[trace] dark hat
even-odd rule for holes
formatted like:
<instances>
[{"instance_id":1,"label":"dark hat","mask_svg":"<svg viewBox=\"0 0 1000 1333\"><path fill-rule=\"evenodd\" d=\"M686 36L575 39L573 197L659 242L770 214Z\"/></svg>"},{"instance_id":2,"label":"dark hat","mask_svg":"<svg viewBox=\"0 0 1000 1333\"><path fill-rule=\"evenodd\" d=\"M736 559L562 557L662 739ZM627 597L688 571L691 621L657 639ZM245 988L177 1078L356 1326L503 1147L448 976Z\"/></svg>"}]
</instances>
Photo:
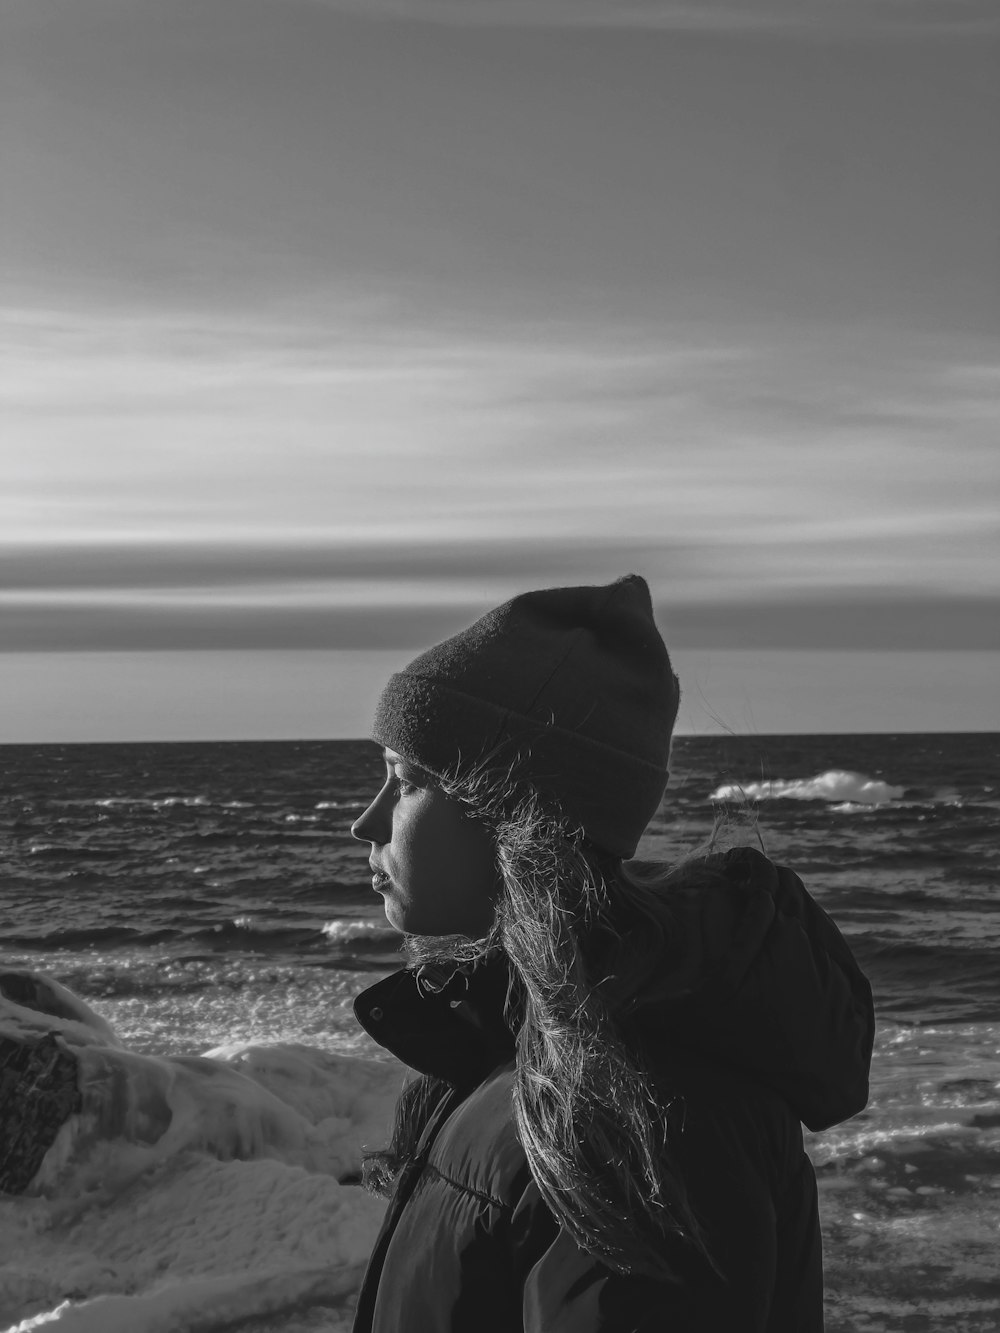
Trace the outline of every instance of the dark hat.
<instances>
[{"instance_id":1,"label":"dark hat","mask_svg":"<svg viewBox=\"0 0 1000 1333\"><path fill-rule=\"evenodd\" d=\"M654 619L648 586L642 577L630 574L609 585L547 589L521 594L483 616L467 629L427 651L389 679L376 707L373 739L434 774L468 770L486 754L500 771L513 764L513 777L531 784L548 807L582 829L588 841L617 856L630 857L660 801L667 781L671 735L679 703L679 685Z\"/></svg>"}]
</instances>

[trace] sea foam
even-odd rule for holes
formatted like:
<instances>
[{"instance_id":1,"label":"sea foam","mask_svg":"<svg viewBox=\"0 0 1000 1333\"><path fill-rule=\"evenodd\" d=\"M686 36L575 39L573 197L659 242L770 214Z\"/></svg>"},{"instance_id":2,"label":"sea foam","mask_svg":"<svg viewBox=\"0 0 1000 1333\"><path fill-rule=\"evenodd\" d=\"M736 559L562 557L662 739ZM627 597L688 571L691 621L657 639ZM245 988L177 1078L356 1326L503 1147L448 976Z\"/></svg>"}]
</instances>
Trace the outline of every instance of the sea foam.
<instances>
[{"instance_id":1,"label":"sea foam","mask_svg":"<svg viewBox=\"0 0 1000 1333\"><path fill-rule=\"evenodd\" d=\"M868 806L884 804L901 799L906 788L870 778L863 773L844 770L828 770L810 778L780 779L719 785L707 798L714 802L754 800L760 801L775 800L819 801Z\"/></svg>"},{"instance_id":2,"label":"sea foam","mask_svg":"<svg viewBox=\"0 0 1000 1333\"><path fill-rule=\"evenodd\" d=\"M374 941L399 942L400 934L383 920L351 919L342 918L327 922L321 928L324 936L333 943L340 943L350 941Z\"/></svg>"}]
</instances>

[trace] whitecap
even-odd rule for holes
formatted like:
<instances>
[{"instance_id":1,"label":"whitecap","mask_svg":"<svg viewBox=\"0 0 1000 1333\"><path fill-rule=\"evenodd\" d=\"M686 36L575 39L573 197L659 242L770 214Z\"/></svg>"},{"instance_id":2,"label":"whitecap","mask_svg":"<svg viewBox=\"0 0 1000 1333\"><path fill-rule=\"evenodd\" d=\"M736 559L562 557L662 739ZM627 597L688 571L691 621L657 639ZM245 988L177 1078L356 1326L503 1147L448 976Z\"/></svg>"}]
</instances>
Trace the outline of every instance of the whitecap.
<instances>
[{"instance_id":1,"label":"whitecap","mask_svg":"<svg viewBox=\"0 0 1000 1333\"><path fill-rule=\"evenodd\" d=\"M340 943L353 940L372 939L384 939L388 942L398 938L398 933L384 921L354 920L337 919L326 923L322 927L322 932L331 942Z\"/></svg>"},{"instance_id":2,"label":"whitecap","mask_svg":"<svg viewBox=\"0 0 1000 1333\"><path fill-rule=\"evenodd\" d=\"M832 769L808 778L786 779L723 784L708 796L709 801L787 800L835 802L842 805L848 803L870 807L900 800L906 788L871 778L860 772Z\"/></svg>"}]
</instances>

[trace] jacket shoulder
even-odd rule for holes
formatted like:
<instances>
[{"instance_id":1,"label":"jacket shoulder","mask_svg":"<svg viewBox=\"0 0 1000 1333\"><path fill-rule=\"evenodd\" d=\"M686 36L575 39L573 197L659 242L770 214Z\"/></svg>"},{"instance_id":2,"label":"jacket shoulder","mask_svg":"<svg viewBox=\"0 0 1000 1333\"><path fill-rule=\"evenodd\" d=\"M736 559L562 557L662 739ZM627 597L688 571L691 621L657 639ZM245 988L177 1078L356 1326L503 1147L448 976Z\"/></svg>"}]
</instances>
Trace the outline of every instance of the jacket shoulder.
<instances>
[{"instance_id":1,"label":"jacket shoulder","mask_svg":"<svg viewBox=\"0 0 1000 1333\"><path fill-rule=\"evenodd\" d=\"M514 1064L510 1063L498 1068L458 1105L438 1134L428 1156L426 1169L454 1189L479 1198L509 1212L530 1176L525 1153L515 1131L512 1107Z\"/></svg>"}]
</instances>

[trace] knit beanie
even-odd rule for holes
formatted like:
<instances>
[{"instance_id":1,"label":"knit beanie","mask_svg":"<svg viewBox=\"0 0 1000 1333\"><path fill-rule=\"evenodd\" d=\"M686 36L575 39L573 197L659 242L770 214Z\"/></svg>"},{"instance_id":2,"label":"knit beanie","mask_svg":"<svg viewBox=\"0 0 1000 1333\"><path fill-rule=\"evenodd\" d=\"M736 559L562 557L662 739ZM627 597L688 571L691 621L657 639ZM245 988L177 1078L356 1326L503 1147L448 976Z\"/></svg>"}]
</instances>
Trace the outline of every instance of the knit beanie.
<instances>
[{"instance_id":1,"label":"knit beanie","mask_svg":"<svg viewBox=\"0 0 1000 1333\"><path fill-rule=\"evenodd\" d=\"M609 585L547 589L521 594L483 616L468 628L427 651L390 678L376 706L373 739L435 775L467 771L488 754L490 765L533 787L549 809L582 829L587 840L615 856L631 857L666 788L671 735L679 703L679 685L654 619L648 585L642 577L630 574Z\"/></svg>"}]
</instances>

